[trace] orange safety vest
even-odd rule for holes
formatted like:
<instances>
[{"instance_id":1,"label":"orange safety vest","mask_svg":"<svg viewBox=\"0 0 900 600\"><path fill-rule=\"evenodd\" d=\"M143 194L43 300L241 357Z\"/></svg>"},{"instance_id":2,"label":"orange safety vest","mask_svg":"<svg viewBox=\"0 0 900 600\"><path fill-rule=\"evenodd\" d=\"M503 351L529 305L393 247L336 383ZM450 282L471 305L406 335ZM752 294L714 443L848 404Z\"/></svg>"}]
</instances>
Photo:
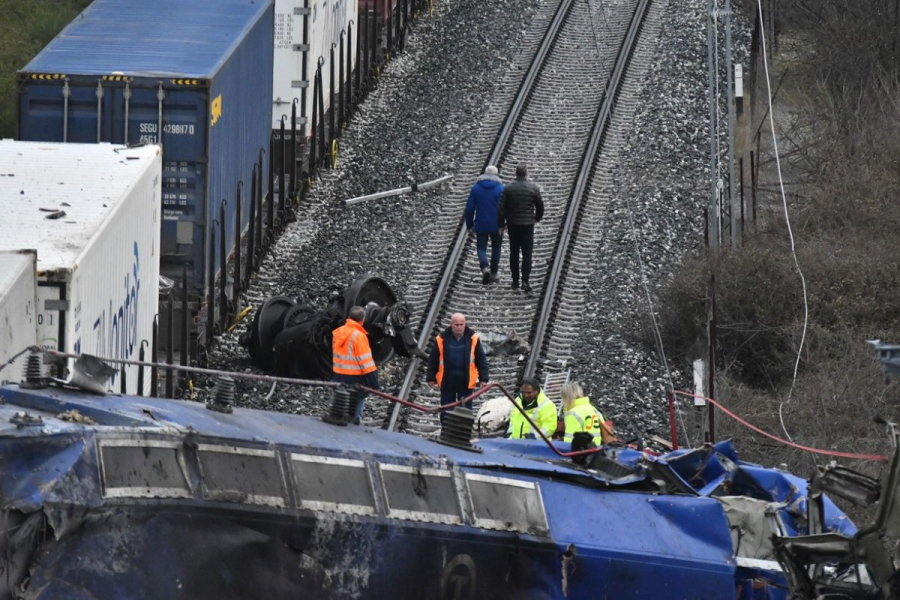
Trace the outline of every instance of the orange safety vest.
<instances>
[{"instance_id":1,"label":"orange safety vest","mask_svg":"<svg viewBox=\"0 0 900 600\"><path fill-rule=\"evenodd\" d=\"M348 318L343 326L337 328L332 332L333 364L333 372L337 374L360 376L376 371L376 366L373 359L367 333L361 324Z\"/></svg>"},{"instance_id":2,"label":"orange safety vest","mask_svg":"<svg viewBox=\"0 0 900 600\"><path fill-rule=\"evenodd\" d=\"M471 338L471 347L469 367L469 376L468 389L474 389L477 384L478 378L478 371L475 362L476 347L478 342L478 334L473 334ZM439 334L436 339L436 343L439 353L439 365L436 377L437 385L441 386L444 370L444 360L443 337Z\"/></svg>"}]
</instances>

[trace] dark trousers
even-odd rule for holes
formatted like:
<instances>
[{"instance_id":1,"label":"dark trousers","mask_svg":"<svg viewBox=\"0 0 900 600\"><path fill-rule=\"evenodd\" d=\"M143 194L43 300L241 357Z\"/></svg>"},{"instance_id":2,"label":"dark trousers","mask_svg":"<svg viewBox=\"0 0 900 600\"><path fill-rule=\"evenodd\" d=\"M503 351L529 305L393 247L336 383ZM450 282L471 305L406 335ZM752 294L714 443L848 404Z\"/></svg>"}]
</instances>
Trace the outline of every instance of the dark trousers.
<instances>
[{"instance_id":1,"label":"dark trousers","mask_svg":"<svg viewBox=\"0 0 900 600\"><path fill-rule=\"evenodd\" d=\"M510 246L510 269L513 282L519 282L519 254L521 250L522 262L521 277L523 281L528 281L532 268L532 257L534 234L534 225L516 225L510 224L508 227Z\"/></svg>"},{"instance_id":2,"label":"dark trousers","mask_svg":"<svg viewBox=\"0 0 900 600\"><path fill-rule=\"evenodd\" d=\"M442 406L456 402L465 398L472 394L474 390L465 389L461 390L460 389L448 386L449 387L442 387L440 391L441 392L440 401ZM442 426L443 426L445 415L448 411L442 411L439 413ZM472 402L470 401L459 405L472 410Z\"/></svg>"},{"instance_id":3,"label":"dark trousers","mask_svg":"<svg viewBox=\"0 0 900 600\"><path fill-rule=\"evenodd\" d=\"M502 239L499 233L479 233L476 233L476 246L480 267L482 271L488 266L487 249L488 238L491 244L490 270L493 274L498 272L501 255L501 249Z\"/></svg>"}]
</instances>

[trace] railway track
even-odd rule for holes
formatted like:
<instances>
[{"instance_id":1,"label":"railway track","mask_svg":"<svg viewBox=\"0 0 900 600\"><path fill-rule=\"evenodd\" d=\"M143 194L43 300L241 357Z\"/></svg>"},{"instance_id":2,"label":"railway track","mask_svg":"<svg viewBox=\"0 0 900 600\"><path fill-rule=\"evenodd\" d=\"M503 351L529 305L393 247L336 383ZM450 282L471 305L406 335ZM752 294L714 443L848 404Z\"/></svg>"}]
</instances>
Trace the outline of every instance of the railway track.
<instances>
[{"instance_id":1,"label":"railway track","mask_svg":"<svg viewBox=\"0 0 900 600\"><path fill-rule=\"evenodd\" d=\"M475 331L513 332L533 345L529 357L491 356L491 378L513 389L523 376L557 370L568 360L580 317L579 304L587 292L586 279L595 264L591 252L596 250L602 236L604 207L609 196L611 174L635 103L640 77L652 54L652 28L658 29L660 10L648 0L629 0L603 10L584 0L563 0L551 14L538 15L548 22L543 38L527 40L534 52L516 93L494 104L499 133L482 148L474 147L471 174L479 174L485 164L498 164L502 174L509 174L520 159L529 163L531 176L543 189L546 215L535 231L534 269L530 280L536 292L531 296L510 288L508 275L498 284L484 286L473 245L460 221L470 181L461 182L450 191L458 201L445 203L450 208L440 215L442 235L434 236L412 281L437 283L412 284L405 297L418 314L424 314L419 345L428 351L434 336L448 324L450 314L462 311ZM429 437L439 432L437 415L403 411L397 405L376 416L389 427ZM439 396L425 385L422 361L412 360L398 395L432 406L439 404Z\"/></svg>"}]
</instances>

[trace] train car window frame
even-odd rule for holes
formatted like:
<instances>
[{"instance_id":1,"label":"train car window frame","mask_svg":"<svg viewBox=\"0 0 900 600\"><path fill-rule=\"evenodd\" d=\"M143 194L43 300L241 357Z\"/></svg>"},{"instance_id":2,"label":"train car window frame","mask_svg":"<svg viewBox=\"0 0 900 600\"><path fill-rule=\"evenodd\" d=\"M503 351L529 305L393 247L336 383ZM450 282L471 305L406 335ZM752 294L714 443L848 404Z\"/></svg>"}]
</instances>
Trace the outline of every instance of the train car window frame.
<instances>
[{"instance_id":1,"label":"train car window frame","mask_svg":"<svg viewBox=\"0 0 900 600\"><path fill-rule=\"evenodd\" d=\"M376 486L365 461L357 459L352 459L293 453L289 455L290 470L294 489L294 497L298 508L363 516L377 516L376 493ZM368 489L370 505L306 499L302 497L305 484L298 477L294 469L295 462L329 465L342 469L350 468L361 469Z\"/></svg>"},{"instance_id":2,"label":"train car window frame","mask_svg":"<svg viewBox=\"0 0 900 600\"><path fill-rule=\"evenodd\" d=\"M208 444L198 444L197 451L197 462L200 478L203 499L240 504L250 504L283 508L288 505L289 497L283 468L277 450L255 449L229 445ZM281 491L281 496L274 496L262 494L246 494L238 490L225 490L214 488L210 489L208 485L208 477L204 470L203 461L201 455L205 453L210 454L220 454L236 456L245 456L272 459L277 468L279 479L278 483Z\"/></svg>"},{"instance_id":3,"label":"train car window frame","mask_svg":"<svg viewBox=\"0 0 900 600\"><path fill-rule=\"evenodd\" d=\"M463 500L460 496L453 471L448 470L424 467L415 467L403 465L380 463L378 466L383 486L383 499L385 503L385 513L388 518L456 525L464 524L464 505ZM415 511L393 508L391 504L391 498L384 472L403 473L425 477L445 478L450 480L456 507L456 514L437 512Z\"/></svg>"},{"instance_id":4,"label":"train car window frame","mask_svg":"<svg viewBox=\"0 0 900 600\"><path fill-rule=\"evenodd\" d=\"M179 441L154 440L116 439L97 439L97 453L102 497L107 498L189 498L193 497L193 491L184 455L183 443ZM182 478L183 486L179 487L143 486L107 486L109 478L107 459L103 456L105 448L129 448L141 450L148 448L170 449L175 451L175 461L178 467L178 474Z\"/></svg>"},{"instance_id":5,"label":"train car window frame","mask_svg":"<svg viewBox=\"0 0 900 600\"><path fill-rule=\"evenodd\" d=\"M466 490L472 511L472 520L473 526L486 529L505 531L514 531L527 534L547 534L549 530L549 524L539 482L522 480L465 472L464 477ZM527 515L541 522L533 521L529 523L530 527L514 521L504 521L479 516L479 507L483 505L477 501L472 489L472 482L482 483L509 488L515 488L531 490L535 495L536 504L533 514ZM530 512L526 507L526 514Z\"/></svg>"}]
</instances>

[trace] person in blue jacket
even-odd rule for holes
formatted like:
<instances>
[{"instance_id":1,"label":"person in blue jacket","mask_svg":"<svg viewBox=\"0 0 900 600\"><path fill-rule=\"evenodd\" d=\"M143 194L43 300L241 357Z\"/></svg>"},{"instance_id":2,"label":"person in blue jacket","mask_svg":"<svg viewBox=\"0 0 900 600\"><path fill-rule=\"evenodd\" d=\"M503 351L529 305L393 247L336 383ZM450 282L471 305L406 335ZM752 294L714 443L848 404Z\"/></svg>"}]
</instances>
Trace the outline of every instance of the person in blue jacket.
<instances>
[{"instance_id":1,"label":"person in blue jacket","mask_svg":"<svg viewBox=\"0 0 900 600\"><path fill-rule=\"evenodd\" d=\"M498 175L498 168L489 164L485 169L484 174L479 177L473 185L469 195L465 212L466 227L470 232L474 229L476 236L476 245L479 262L482 274L482 284L499 281L498 273L501 255L501 248L503 232L499 229L498 214L500 197L504 186ZM489 266L487 255L487 245L489 238L491 243L491 257Z\"/></svg>"}]
</instances>

